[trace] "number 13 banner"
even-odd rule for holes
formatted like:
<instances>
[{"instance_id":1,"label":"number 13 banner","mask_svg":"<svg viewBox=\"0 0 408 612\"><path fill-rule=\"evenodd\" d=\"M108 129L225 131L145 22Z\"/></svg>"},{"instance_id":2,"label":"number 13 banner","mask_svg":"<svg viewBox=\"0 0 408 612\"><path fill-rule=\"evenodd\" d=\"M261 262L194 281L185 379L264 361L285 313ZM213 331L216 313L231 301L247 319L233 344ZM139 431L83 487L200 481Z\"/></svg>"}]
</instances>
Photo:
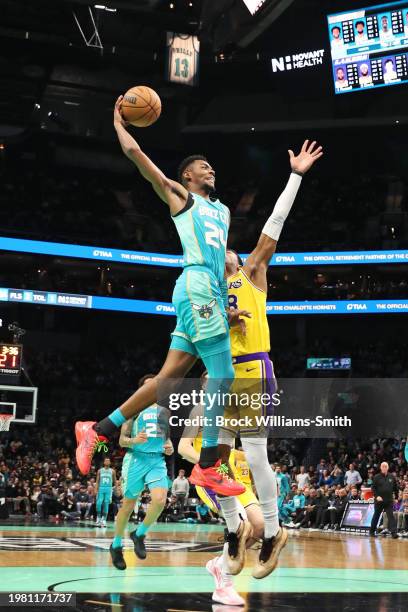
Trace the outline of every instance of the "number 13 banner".
<instances>
[{"instance_id":1,"label":"number 13 banner","mask_svg":"<svg viewBox=\"0 0 408 612\"><path fill-rule=\"evenodd\" d=\"M183 34L169 33L168 31L167 36L168 62L168 80L174 82L192 86L198 85L199 63L199 55L200 43L197 37Z\"/></svg>"}]
</instances>

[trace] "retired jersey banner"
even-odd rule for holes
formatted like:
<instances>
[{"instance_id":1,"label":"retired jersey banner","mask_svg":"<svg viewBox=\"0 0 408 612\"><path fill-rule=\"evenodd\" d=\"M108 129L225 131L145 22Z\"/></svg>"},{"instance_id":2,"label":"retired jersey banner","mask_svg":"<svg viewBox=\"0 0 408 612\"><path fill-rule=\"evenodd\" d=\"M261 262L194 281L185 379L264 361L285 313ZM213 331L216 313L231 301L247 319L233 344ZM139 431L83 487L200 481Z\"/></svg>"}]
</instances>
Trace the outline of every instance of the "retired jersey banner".
<instances>
[{"instance_id":1,"label":"retired jersey banner","mask_svg":"<svg viewBox=\"0 0 408 612\"><path fill-rule=\"evenodd\" d=\"M199 55L200 43L197 37L184 34L171 33L167 32L167 39L168 60L167 73L167 79L172 82L193 86L198 85L199 65Z\"/></svg>"}]
</instances>

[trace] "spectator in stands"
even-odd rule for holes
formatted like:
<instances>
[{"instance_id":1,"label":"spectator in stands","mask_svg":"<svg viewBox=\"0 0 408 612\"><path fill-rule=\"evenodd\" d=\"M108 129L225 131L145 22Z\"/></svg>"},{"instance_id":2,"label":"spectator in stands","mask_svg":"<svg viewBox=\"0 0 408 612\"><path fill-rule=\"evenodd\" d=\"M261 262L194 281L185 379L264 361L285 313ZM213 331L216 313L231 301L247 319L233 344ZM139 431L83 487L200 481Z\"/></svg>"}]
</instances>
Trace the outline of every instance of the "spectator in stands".
<instances>
[{"instance_id":1,"label":"spectator in stands","mask_svg":"<svg viewBox=\"0 0 408 612\"><path fill-rule=\"evenodd\" d=\"M69 491L64 491L64 492L59 499L61 506L61 516L66 520L79 520L81 517L81 511L77 510L77 504L75 500L74 495Z\"/></svg>"},{"instance_id":2,"label":"spectator in stands","mask_svg":"<svg viewBox=\"0 0 408 612\"><path fill-rule=\"evenodd\" d=\"M178 473L178 476L173 482L171 490L172 494L180 505L182 513L184 510L185 502L189 495L189 491L190 487L189 482L185 476L185 470L181 469Z\"/></svg>"},{"instance_id":3,"label":"spectator in stands","mask_svg":"<svg viewBox=\"0 0 408 612\"><path fill-rule=\"evenodd\" d=\"M364 482L367 478L368 472L368 468L367 459L362 452L359 452L356 459L354 463L357 471L359 472Z\"/></svg>"},{"instance_id":4,"label":"spectator in stands","mask_svg":"<svg viewBox=\"0 0 408 612\"><path fill-rule=\"evenodd\" d=\"M10 479L6 487L6 497L13 502L13 507L14 511L23 510L21 511L27 514L30 514L29 491L25 488L23 483L17 478L10 478Z\"/></svg>"},{"instance_id":5,"label":"spectator in stands","mask_svg":"<svg viewBox=\"0 0 408 612\"><path fill-rule=\"evenodd\" d=\"M362 481L362 479L360 474L355 468L354 463L349 464L349 470L346 472L344 480L344 484L349 487L351 487L354 485L361 485Z\"/></svg>"},{"instance_id":6,"label":"spectator in stands","mask_svg":"<svg viewBox=\"0 0 408 612\"><path fill-rule=\"evenodd\" d=\"M344 488L337 491L336 492L334 500L329 506L327 510L328 516L326 515L324 523L329 523L329 528L339 530L341 521L348 502L347 497L347 492Z\"/></svg>"},{"instance_id":7,"label":"spectator in stands","mask_svg":"<svg viewBox=\"0 0 408 612\"><path fill-rule=\"evenodd\" d=\"M320 478L321 474L327 469L326 460L323 458L322 458L316 468L317 477Z\"/></svg>"},{"instance_id":8,"label":"spectator in stands","mask_svg":"<svg viewBox=\"0 0 408 612\"><path fill-rule=\"evenodd\" d=\"M352 486L354 487L351 487L349 492L347 496L348 501L360 501L361 499L361 497L357 488L358 487Z\"/></svg>"},{"instance_id":9,"label":"spectator in stands","mask_svg":"<svg viewBox=\"0 0 408 612\"><path fill-rule=\"evenodd\" d=\"M331 473L332 479L333 479L332 484L334 486L338 486L339 484L342 488L344 484L344 478L342 470L336 465L335 466Z\"/></svg>"},{"instance_id":10,"label":"spectator in stands","mask_svg":"<svg viewBox=\"0 0 408 612\"><path fill-rule=\"evenodd\" d=\"M302 465L301 464L299 473L296 476L296 480L298 487L298 489L303 490L306 486L310 484L310 477L308 473L306 472L305 467L306 466Z\"/></svg>"},{"instance_id":11,"label":"spectator in stands","mask_svg":"<svg viewBox=\"0 0 408 612\"><path fill-rule=\"evenodd\" d=\"M283 505L283 512L286 518L286 524L291 527L294 527L298 523L305 505L305 497L302 490L300 486L295 495L291 501Z\"/></svg>"},{"instance_id":12,"label":"spectator in stands","mask_svg":"<svg viewBox=\"0 0 408 612\"><path fill-rule=\"evenodd\" d=\"M40 519L45 519L52 515L58 515L59 506L58 501L56 497L53 493L51 486L49 484L41 486L41 492L38 497L37 506L37 514Z\"/></svg>"},{"instance_id":13,"label":"spectator in stands","mask_svg":"<svg viewBox=\"0 0 408 612\"><path fill-rule=\"evenodd\" d=\"M327 485L329 486L333 484L333 479L328 469L325 469L321 474L319 479L318 481L318 485L319 487L323 487Z\"/></svg>"},{"instance_id":14,"label":"spectator in stands","mask_svg":"<svg viewBox=\"0 0 408 612\"><path fill-rule=\"evenodd\" d=\"M74 497L76 505L76 509L80 514L82 518L89 519L90 513L92 506L92 502L88 493L87 494L87 489L86 485L80 485L80 491L76 493Z\"/></svg>"},{"instance_id":15,"label":"spectator in stands","mask_svg":"<svg viewBox=\"0 0 408 612\"><path fill-rule=\"evenodd\" d=\"M316 515L317 492L315 489L311 489L310 494L305 504L303 512L300 517L301 518L300 522L296 524L296 527L310 527L312 522Z\"/></svg>"},{"instance_id":16,"label":"spectator in stands","mask_svg":"<svg viewBox=\"0 0 408 612\"><path fill-rule=\"evenodd\" d=\"M329 506L329 500L327 496L322 489L317 489L316 500L313 527L317 529L322 529L326 523L326 512Z\"/></svg>"},{"instance_id":17,"label":"spectator in stands","mask_svg":"<svg viewBox=\"0 0 408 612\"><path fill-rule=\"evenodd\" d=\"M206 504L202 501L200 501L200 503L196 505L196 512L197 522L200 523L209 523L213 520L215 519L215 518L211 511Z\"/></svg>"}]
</instances>

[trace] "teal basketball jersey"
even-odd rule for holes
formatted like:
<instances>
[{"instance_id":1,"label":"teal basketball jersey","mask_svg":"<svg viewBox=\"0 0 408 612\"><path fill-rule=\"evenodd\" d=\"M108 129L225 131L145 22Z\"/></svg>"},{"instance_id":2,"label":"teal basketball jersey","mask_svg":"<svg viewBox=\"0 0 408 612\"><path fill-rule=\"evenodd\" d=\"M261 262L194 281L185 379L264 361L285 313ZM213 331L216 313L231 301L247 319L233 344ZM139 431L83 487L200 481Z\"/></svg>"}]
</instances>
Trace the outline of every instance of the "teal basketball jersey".
<instances>
[{"instance_id":1,"label":"teal basketball jersey","mask_svg":"<svg viewBox=\"0 0 408 612\"><path fill-rule=\"evenodd\" d=\"M204 266L211 270L220 284L223 282L224 276L226 246L230 221L230 213L228 208L218 200L212 202L197 194L190 193L186 208L178 214L172 217L181 241L183 249L184 262L183 266L197 265Z\"/></svg>"},{"instance_id":2,"label":"teal basketball jersey","mask_svg":"<svg viewBox=\"0 0 408 612\"><path fill-rule=\"evenodd\" d=\"M147 435L147 441L141 444L136 444L132 446L132 452L155 453L160 454L164 452L163 446L169 436L169 430L167 410L154 404L140 413L133 421L131 433L131 437L136 437L141 431L145 431Z\"/></svg>"},{"instance_id":3,"label":"teal basketball jersey","mask_svg":"<svg viewBox=\"0 0 408 612\"><path fill-rule=\"evenodd\" d=\"M101 468L100 470L99 483L99 488L107 489L112 488L113 484L113 475L112 468Z\"/></svg>"}]
</instances>

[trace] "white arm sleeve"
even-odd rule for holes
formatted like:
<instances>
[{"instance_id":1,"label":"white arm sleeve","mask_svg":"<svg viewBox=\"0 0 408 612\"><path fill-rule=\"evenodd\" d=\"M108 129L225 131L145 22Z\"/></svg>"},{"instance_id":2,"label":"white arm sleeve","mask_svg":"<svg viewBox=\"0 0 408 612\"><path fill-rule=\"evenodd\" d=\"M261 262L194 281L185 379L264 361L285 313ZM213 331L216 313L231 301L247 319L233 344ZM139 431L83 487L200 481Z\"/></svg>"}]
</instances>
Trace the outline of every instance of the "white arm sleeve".
<instances>
[{"instance_id":1,"label":"white arm sleeve","mask_svg":"<svg viewBox=\"0 0 408 612\"><path fill-rule=\"evenodd\" d=\"M278 241L285 221L291 209L297 194L302 180L302 176L296 173L292 173L286 186L276 203L272 214L267 221L262 231L266 235L275 240Z\"/></svg>"}]
</instances>

